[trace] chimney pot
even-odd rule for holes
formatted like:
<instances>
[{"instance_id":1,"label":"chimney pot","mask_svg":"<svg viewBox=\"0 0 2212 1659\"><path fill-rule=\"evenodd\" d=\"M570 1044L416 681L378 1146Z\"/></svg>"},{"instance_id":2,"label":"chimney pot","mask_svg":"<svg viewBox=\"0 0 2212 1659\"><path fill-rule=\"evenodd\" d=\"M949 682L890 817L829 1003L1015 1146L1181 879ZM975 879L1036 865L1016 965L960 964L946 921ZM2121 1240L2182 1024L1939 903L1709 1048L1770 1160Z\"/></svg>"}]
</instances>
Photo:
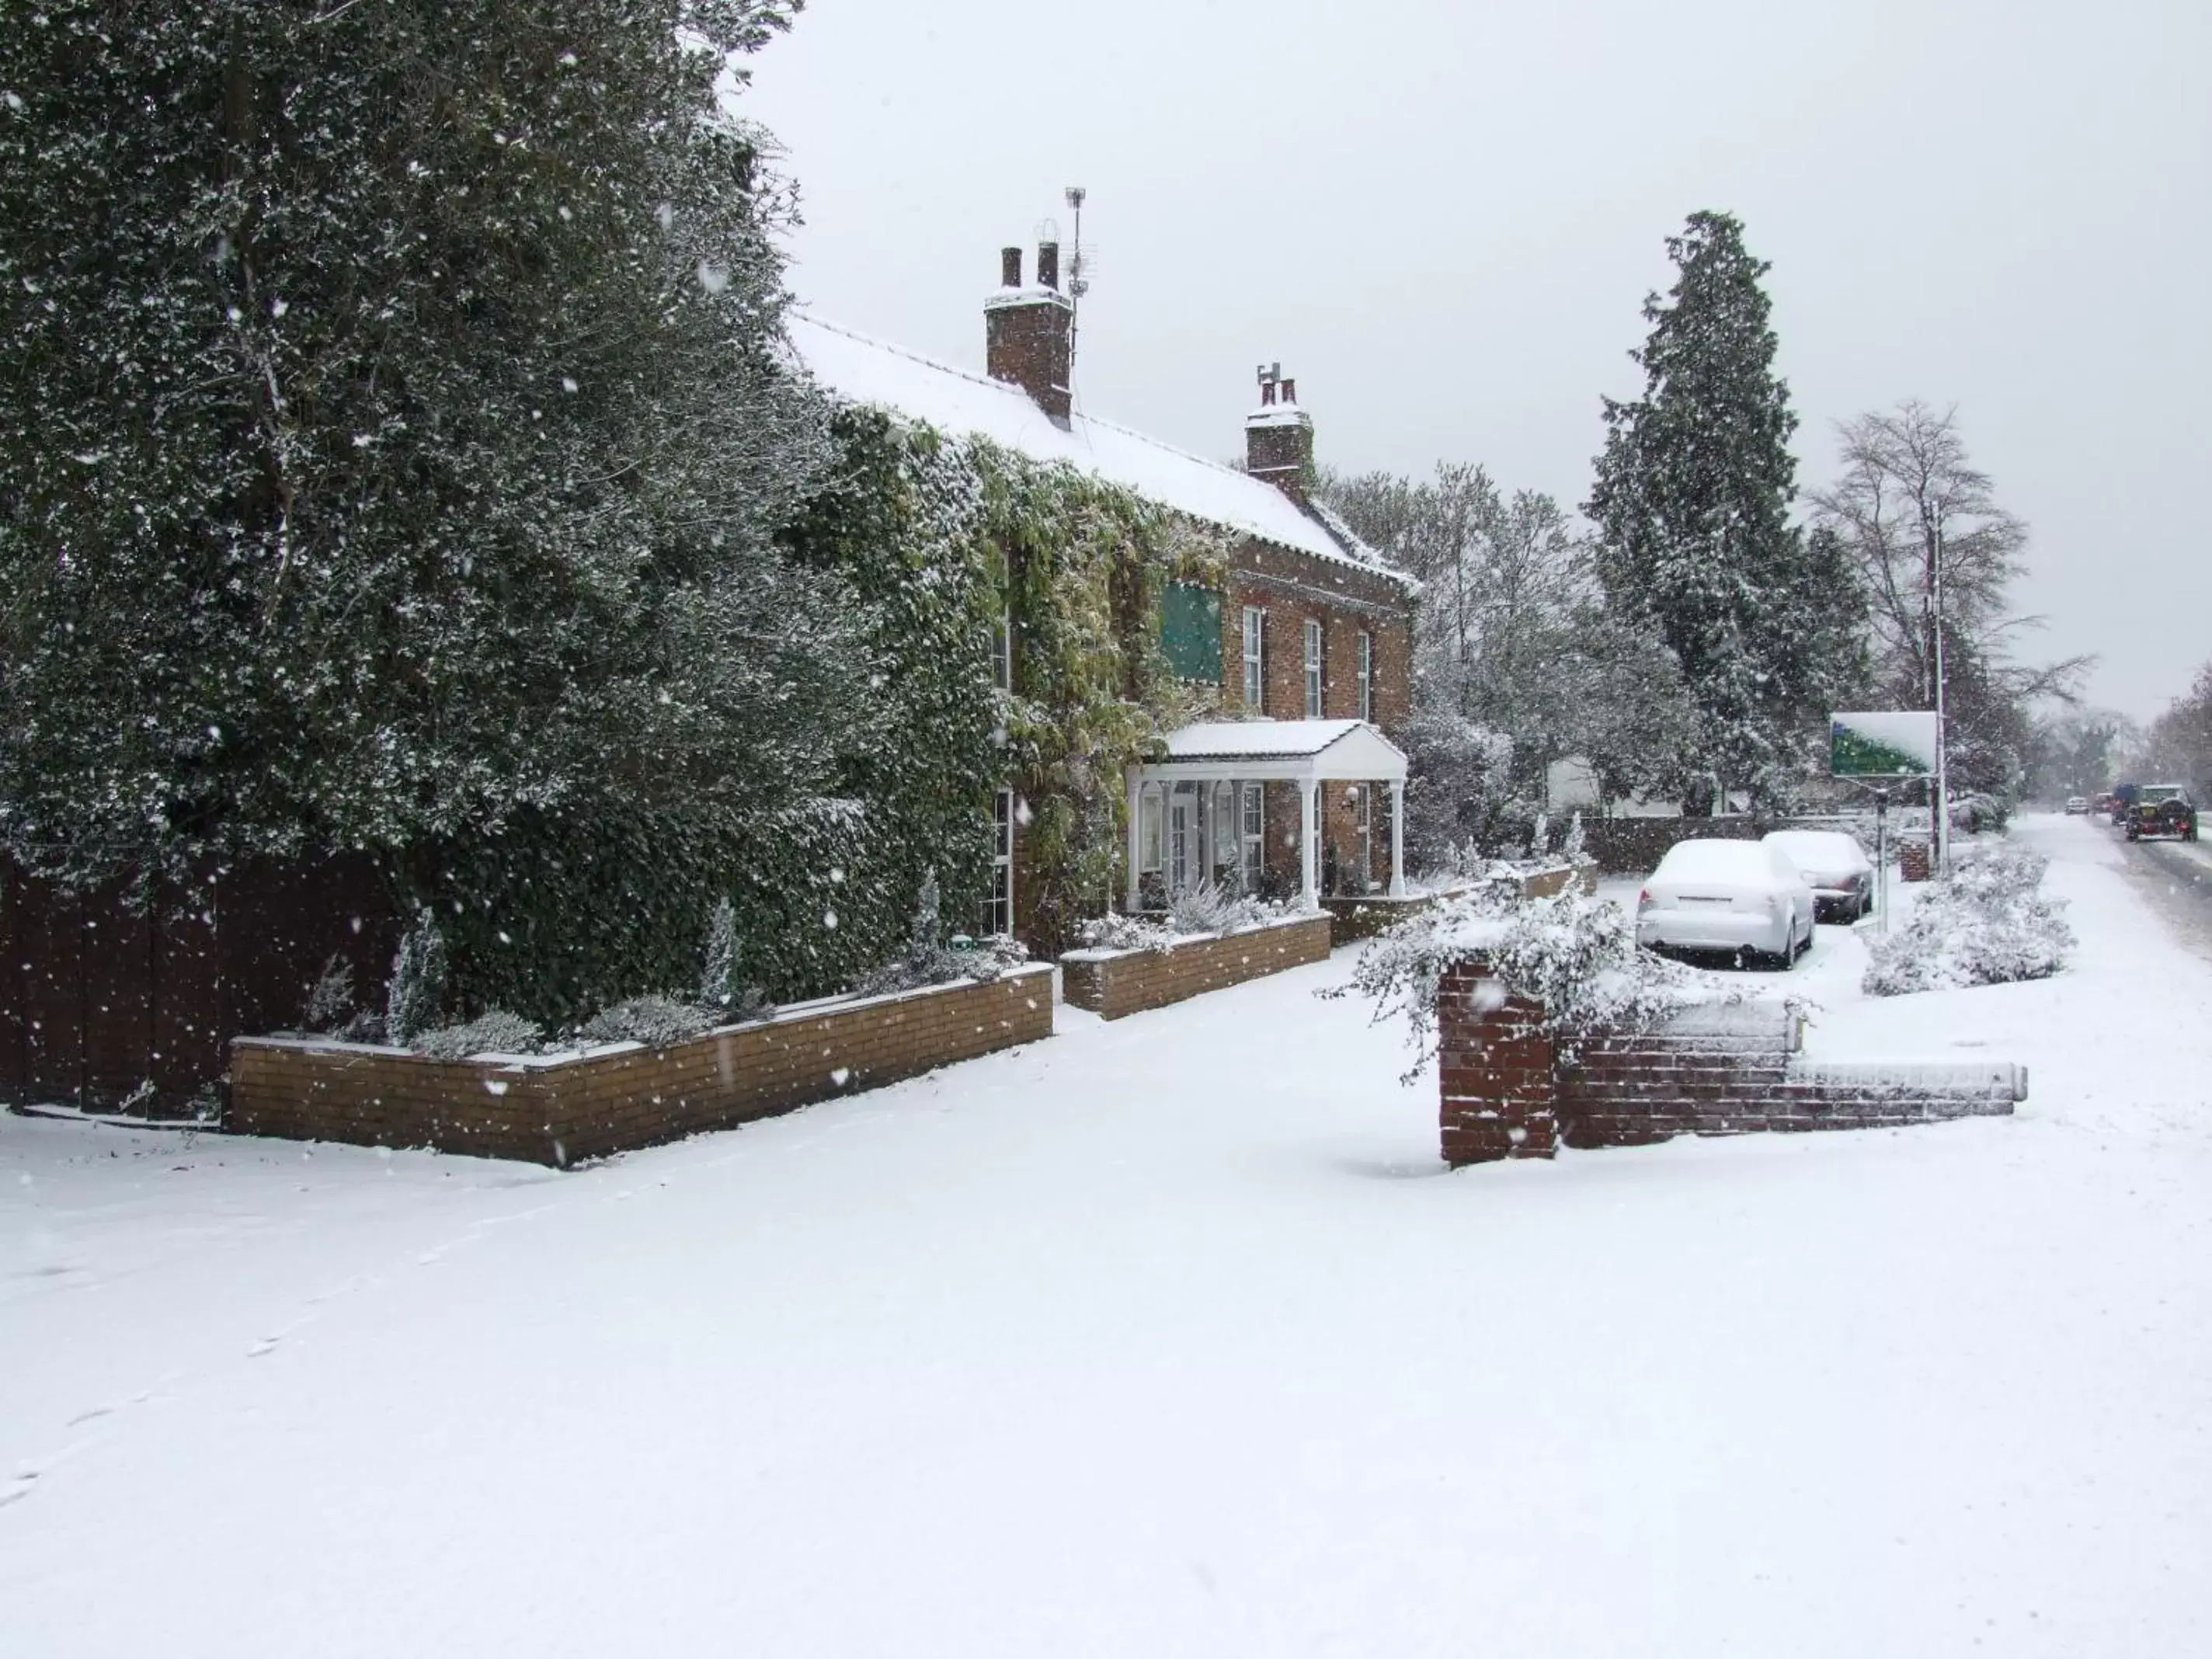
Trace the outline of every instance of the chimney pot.
<instances>
[{"instance_id":1,"label":"chimney pot","mask_svg":"<svg viewBox=\"0 0 2212 1659\"><path fill-rule=\"evenodd\" d=\"M1280 382L1280 395L1282 403L1288 404L1296 403L1296 383L1294 379L1285 378Z\"/></svg>"},{"instance_id":2,"label":"chimney pot","mask_svg":"<svg viewBox=\"0 0 2212 1659\"><path fill-rule=\"evenodd\" d=\"M1039 284L1045 288L1057 289L1059 283L1059 245L1055 242L1040 242L1037 253L1036 276Z\"/></svg>"},{"instance_id":3,"label":"chimney pot","mask_svg":"<svg viewBox=\"0 0 2212 1659\"><path fill-rule=\"evenodd\" d=\"M1018 246L1002 248L1002 286L1018 289L1022 284L1022 268L1023 251Z\"/></svg>"}]
</instances>

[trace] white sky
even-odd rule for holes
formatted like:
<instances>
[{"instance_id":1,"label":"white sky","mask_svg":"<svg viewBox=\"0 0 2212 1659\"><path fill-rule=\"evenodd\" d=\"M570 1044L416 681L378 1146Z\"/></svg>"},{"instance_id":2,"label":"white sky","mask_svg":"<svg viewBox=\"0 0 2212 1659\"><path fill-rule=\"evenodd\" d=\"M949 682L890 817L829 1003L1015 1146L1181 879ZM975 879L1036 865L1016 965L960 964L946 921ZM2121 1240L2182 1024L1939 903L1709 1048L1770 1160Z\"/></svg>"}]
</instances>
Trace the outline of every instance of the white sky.
<instances>
[{"instance_id":1,"label":"white sky","mask_svg":"<svg viewBox=\"0 0 2212 1659\"><path fill-rule=\"evenodd\" d=\"M1085 235L1100 249L1077 368L1083 407L1218 459L1239 453L1256 362L1279 359L1315 417L1325 463L1425 472L1438 458L1486 463L1500 483L1582 501L1601 436L1599 395L1633 395L1644 295L1670 280L1662 242L1697 208L1735 211L1771 273L1783 363L1801 418L1801 483L1832 470L1834 419L1912 395L1960 407L1973 453L2035 533L2023 604L2051 619L2032 653L2100 652L2092 696L2142 716L2154 713L2212 653L2212 540L2199 520L2212 264L2212 8L2200 0L1528 0L1513 6L1457 0L817 0L757 61L747 112L775 130L803 194L793 285L825 318L980 369L981 310L1002 244L1030 243L1070 182L1090 188Z\"/></svg>"}]
</instances>

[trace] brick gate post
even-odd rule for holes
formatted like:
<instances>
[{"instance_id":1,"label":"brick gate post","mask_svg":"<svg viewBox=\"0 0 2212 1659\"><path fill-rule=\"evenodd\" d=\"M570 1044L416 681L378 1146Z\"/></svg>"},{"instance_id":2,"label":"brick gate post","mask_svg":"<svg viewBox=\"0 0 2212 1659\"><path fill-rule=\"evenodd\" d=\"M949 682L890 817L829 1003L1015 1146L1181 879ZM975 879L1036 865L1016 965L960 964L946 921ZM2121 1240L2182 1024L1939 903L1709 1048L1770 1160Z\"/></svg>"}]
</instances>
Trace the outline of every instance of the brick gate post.
<instances>
[{"instance_id":1,"label":"brick gate post","mask_svg":"<svg viewBox=\"0 0 2212 1659\"><path fill-rule=\"evenodd\" d=\"M1557 1146L1558 1076L1555 1043L1543 1025L1543 1004L1504 992L1485 963L1468 960L1448 969L1440 984L1437 1009L1441 1148L1445 1163L1453 1166L1515 1158L1553 1158Z\"/></svg>"}]
</instances>

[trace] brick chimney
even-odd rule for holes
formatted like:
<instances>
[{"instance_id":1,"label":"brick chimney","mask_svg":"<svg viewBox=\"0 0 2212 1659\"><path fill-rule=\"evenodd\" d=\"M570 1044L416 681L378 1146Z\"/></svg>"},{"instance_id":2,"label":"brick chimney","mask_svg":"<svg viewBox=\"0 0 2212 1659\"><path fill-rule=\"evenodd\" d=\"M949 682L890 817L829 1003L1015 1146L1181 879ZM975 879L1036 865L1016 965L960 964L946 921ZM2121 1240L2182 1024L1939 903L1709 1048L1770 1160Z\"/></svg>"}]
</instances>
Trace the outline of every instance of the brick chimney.
<instances>
[{"instance_id":1,"label":"brick chimney","mask_svg":"<svg viewBox=\"0 0 2212 1659\"><path fill-rule=\"evenodd\" d=\"M1302 505L1306 501L1314 466L1314 444L1312 420L1297 403L1295 380L1282 377L1279 362L1259 368L1260 405L1246 418L1247 469L1252 475L1269 482Z\"/></svg>"},{"instance_id":2,"label":"brick chimney","mask_svg":"<svg viewBox=\"0 0 2212 1659\"><path fill-rule=\"evenodd\" d=\"M1054 422L1066 426L1072 414L1073 301L1059 287L1059 245L1048 242L1038 246L1036 284L1023 285L1021 248L1002 249L1001 287L985 301L987 371L990 377L1020 386Z\"/></svg>"}]
</instances>

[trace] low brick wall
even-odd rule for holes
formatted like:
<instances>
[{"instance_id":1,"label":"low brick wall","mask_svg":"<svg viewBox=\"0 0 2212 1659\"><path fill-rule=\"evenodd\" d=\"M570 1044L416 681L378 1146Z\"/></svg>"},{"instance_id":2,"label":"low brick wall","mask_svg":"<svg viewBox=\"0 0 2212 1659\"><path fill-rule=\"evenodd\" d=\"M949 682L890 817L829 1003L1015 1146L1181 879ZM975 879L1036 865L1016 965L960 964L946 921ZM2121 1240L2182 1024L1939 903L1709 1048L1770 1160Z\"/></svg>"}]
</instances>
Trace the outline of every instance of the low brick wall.
<instances>
[{"instance_id":1,"label":"low brick wall","mask_svg":"<svg viewBox=\"0 0 2212 1659\"><path fill-rule=\"evenodd\" d=\"M1439 903L1445 895L1420 893L1395 898L1382 895L1323 898L1321 902L1330 920L1332 944L1339 945L1370 938L1384 932L1406 917Z\"/></svg>"},{"instance_id":2,"label":"low brick wall","mask_svg":"<svg viewBox=\"0 0 2212 1659\"><path fill-rule=\"evenodd\" d=\"M1059 959L1065 1001L1111 1020L1328 957L1331 946L1332 917L1322 914L1296 918L1221 937L1196 939L1163 948L1135 951L1081 950L1066 953Z\"/></svg>"},{"instance_id":3,"label":"low brick wall","mask_svg":"<svg viewBox=\"0 0 2212 1659\"><path fill-rule=\"evenodd\" d=\"M2003 1061L1894 1065L1805 1061L1799 1052L1802 1027L1793 1012L1772 1004L1751 1004L1692 1012L1651 1032L1588 1039L1565 1060L1545 1027L1543 1005L1504 993L1481 963L1466 963L1447 970L1439 994L1440 1145L1444 1160L1454 1166L1510 1158L1552 1157L1559 1143L1578 1148L1651 1144L1683 1133L1715 1134L1895 1127L1978 1115L2008 1115L2027 1095L2026 1069Z\"/></svg>"},{"instance_id":4,"label":"low brick wall","mask_svg":"<svg viewBox=\"0 0 2212 1659\"><path fill-rule=\"evenodd\" d=\"M859 1091L1053 1034L1051 967L1039 963L988 983L965 981L890 996L810 1005L661 1049L628 1044L574 1057L446 1061L386 1048L278 1038L234 1039L226 1127L238 1133L407 1147L562 1165L751 1121L836 1096Z\"/></svg>"}]
</instances>

